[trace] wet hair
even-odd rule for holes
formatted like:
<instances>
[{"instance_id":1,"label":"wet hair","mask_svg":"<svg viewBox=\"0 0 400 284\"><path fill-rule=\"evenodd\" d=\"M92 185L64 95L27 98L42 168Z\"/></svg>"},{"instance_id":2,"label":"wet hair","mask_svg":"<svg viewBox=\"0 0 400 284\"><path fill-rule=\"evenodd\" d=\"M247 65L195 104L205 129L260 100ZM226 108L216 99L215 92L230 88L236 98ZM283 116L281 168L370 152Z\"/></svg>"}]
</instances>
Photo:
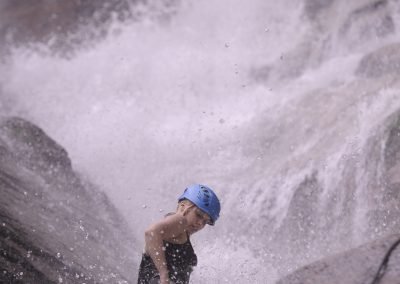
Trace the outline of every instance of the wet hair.
<instances>
[{"instance_id":1,"label":"wet hair","mask_svg":"<svg viewBox=\"0 0 400 284\"><path fill-rule=\"evenodd\" d=\"M186 199L179 201L177 206L176 209L176 210L180 210L179 209L181 205L181 204L185 204L189 205L189 207L195 206L196 205L192 202ZM166 217L176 214L176 212L170 212L165 215L163 216Z\"/></svg>"},{"instance_id":2,"label":"wet hair","mask_svg":"<svg viewBox=\"0 0 400 284\"><path fill-rule=\"evenodd\" d=\"M189 200L188 199L184 199L180 201L179 201L176 209L178 210L179 208L182 204L186 204L190 207L195 206L195 204Z\"/></svg>"},{"instance_id":3,"label":"wet hair","mask_svg":"<svg viewBox=\"0 0 400 284\"><path fill-rule=\"evenodd\" d=\"M182 204L187 204L189 207L196 206L194 203L189 200L186 199L182 199L184 200L179 201L176 209L177 211L181 205ZM165 215L163 216L166 217L176 214L176 212L170 212Z\"/></svg>"}]
</instances>

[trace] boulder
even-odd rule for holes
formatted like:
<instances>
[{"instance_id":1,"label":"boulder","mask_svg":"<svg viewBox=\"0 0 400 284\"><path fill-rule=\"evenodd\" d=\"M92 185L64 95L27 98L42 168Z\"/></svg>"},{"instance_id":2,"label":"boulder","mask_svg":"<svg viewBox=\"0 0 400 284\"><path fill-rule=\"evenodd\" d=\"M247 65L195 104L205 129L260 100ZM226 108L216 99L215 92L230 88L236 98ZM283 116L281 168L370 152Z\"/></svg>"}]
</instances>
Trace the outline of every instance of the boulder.
<instances>
[{"instance_id":1,"label":"boulder","mask_svg":"<svg viewBox=\"0 0 400 284\"><path fill-rule=\"evenodd\" d=\"M383 261L388 252L395 243L400 240L400 234L394 234L365 244L353 249L322 259L297 270L278 281L277 284L333 284L337 283L346 284L372 284ZM400 245L394 248L389 256L385 272L379 282L373 284L396 284L400 283Z\"/></svg>"},{"instance_id":2,"label":"boulder","mask_svg":"<svg viewBox=\"0 0 400 284\"><path fill-rule=\"evenodd\" d=\"M86 179L73 170L71 161L66 150L51 138L41 129L23 118L0 118L0 283L124 283L133 282L136 264L140 251L125 221L104 193Z\"/></svg>"}]
</instances>

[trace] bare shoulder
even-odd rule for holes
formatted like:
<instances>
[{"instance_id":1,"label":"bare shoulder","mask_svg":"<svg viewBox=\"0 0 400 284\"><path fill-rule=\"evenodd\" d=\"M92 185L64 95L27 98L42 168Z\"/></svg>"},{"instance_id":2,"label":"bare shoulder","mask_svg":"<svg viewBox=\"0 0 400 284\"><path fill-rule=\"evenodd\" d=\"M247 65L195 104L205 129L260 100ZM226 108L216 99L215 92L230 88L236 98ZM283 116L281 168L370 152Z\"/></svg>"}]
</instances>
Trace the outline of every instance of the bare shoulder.
<instances>
[{"instance_id":1,"label":"bare shoulder","mask_svg":"<svg viewBox=\"0 0 400 284\"><path fill-rule=\"evenodd\" d=\"M161 236L163 240L170 241L174 241L179 240L182 236L186 238L186 230L187 223L186 219L182 215L178 214L174 214L168 216L164 218L159 221L152 224L147 228L146 232L151 232L152 234L156 234Z\"/></svg>"}]
</instances>

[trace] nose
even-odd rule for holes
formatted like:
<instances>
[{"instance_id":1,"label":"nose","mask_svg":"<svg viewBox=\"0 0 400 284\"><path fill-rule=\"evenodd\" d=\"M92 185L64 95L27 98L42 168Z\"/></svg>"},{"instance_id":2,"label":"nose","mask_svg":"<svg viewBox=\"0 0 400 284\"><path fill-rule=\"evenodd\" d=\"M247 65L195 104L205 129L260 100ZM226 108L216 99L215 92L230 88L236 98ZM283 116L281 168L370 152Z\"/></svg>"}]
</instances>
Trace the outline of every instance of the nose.
<instances>
[{"instance_id":1,"label":"nose","mask_svg":"<svg viewBox=\"0 0 400 284\"><path fill-rule=\"evenodd\" d=\"M200 229L204 227L206 224L206 220L200 219L201 220L197 220L197 224Z\"/></svg>"}]
</instances>

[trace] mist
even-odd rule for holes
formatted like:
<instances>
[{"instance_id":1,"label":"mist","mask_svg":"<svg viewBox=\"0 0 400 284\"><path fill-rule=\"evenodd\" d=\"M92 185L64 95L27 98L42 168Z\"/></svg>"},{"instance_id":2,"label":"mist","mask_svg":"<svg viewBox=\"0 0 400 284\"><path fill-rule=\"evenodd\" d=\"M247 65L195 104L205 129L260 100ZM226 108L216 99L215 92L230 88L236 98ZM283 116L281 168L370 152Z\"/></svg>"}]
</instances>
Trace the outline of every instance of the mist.
<instances>
[{"instance_id":1,"label":"mist","mask_svg":"<svg viewBox=\"0 0 400 284\"><path fill-rule=\"evenodd\" d=\"M371 227L367 217L373 203L365 192L383 175L381 155L386 135L396 119L400 104L395 70L380 67L376 75L367 60L374 51L398 43L399 11L395 1L298 1L222 1L116 2L126 4L129 9L117 8L118 13L109 12L103 20L78 22L91 15L83 13L70 31L61 19L70 15L65 8L52 14L59 25L68 31L63 33L51 28L31 37L3 28L4 42L0 67L0 109L3 114L22 116L42 127L48 135L65 147L75 168L99 186L111 199L126 219L134 236L141 242L145 227L168 212L175 210L176 200L186 186L193 183L206 183L222 196L222 217L215 228L208 228L194 237L201 264L193 280L222 279L232 281L262 283L267 274L271 281L313 260L353 246L368 239L365 234L385 235L396 228L396 224L382 230ZM113 11L113 5L92 4L94 11ZM311 191L298 197L301 188ZM320 244L321 239L328 239L331 243ZM23 20L11 15L16 23Z\"/></svg>"}]
</instances>

